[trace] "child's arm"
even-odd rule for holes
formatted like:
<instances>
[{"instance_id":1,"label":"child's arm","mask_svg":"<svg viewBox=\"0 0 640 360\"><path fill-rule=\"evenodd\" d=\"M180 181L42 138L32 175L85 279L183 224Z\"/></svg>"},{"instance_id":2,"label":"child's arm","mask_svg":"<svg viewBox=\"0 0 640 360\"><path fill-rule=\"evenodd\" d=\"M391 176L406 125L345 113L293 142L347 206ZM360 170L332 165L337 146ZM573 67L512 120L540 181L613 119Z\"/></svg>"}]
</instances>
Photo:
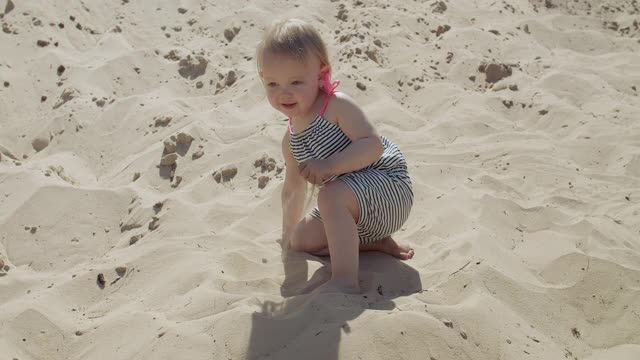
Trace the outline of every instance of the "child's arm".
<instances>
[{"instance_id":1,"label":"child's arm","mask_svg":"<svg viewBox=\"0 0 640 360\"><path fill-rule=\"evenodd\" d=\"M281 196L282 202L282 240L283 247L288 248L290 236L296 225L301 220L304 203L306 181L299 173L298 164L290 150L289 145L289 132L287 131L282 141L282 150L285 161L285 178Z\"/></svg>"},{"instance_id":2,"label":"child's arm","mask_svg":"<svg viewBox=\"0 0 640 360\"><path fill-rule=\"evenodd\" d=\"M373 125L369 121L354 100L342 92L336 94L336 98L334 102L335 114L337 114L337 123L340 128L353 143L342 151L329 157L330 167L332 173L338 175L359 170L368 166L378 160L383 153L384 149L380 136Z\"/></svg>"}]
</instances>

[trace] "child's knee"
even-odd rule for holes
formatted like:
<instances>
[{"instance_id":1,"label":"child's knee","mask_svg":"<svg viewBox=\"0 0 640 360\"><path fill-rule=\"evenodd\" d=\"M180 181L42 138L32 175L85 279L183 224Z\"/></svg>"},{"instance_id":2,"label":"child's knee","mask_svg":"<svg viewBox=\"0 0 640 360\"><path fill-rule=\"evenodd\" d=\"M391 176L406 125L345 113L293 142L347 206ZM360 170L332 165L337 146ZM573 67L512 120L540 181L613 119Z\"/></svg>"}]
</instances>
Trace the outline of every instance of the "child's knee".
<instances>
[{"instance_id":1,"label":"child's knee","mask_svg":"<svg viewBox=\"0 0 640 360\"><path fill-rule=\"evenodd\" d=\"M332 181L321 188L320 192L318 194L318 207L322 213L323 211L328 213L338 208L346 208L353 217L356 222L358 221L360 209L356 198L351 189L346 184L341 181Z\"/></svg>"},{"instance_id":2,"label":"child's knee","mask_svg":"<svg viewBox=\"0 0 640 360\"><path fill-rule=\"evenodd\" d=\"M326 246L326 236L324 232L324 227L321 220L308 216L301 220L293 229L289 242L289 248L294 251L303 252L307 252L316 251Z\"/></svg>"}]
</instances>

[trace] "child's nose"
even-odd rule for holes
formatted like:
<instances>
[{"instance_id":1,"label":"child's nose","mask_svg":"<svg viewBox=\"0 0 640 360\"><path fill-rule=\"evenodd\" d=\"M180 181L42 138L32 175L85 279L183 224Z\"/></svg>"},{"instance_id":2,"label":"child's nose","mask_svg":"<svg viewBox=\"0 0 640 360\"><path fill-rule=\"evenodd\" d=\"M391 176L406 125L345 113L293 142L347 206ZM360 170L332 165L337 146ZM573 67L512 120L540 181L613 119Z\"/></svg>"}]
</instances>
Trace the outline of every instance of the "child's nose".
<instances>
[{"instance_id":1,"label":"child's nose","mask_svg":"<svg viewBox=\"0 0 640 360\"><path fill-rule=\"evenodd\" d=\"M291 88L287 86L282 89L282 93L280 93L284 96L291 96L293 93Z\"/></svg>"}]
</instances>

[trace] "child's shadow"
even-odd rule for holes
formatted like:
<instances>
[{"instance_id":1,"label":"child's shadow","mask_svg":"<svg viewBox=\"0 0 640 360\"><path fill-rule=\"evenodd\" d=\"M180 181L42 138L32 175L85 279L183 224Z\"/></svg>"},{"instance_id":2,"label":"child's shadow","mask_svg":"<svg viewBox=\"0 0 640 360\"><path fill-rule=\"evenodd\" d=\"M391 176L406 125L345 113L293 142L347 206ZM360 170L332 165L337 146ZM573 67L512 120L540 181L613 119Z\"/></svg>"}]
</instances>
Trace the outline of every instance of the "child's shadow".
<instances>
[{"instance_id":1,"label":"child's shadow","mask_svg":"<svg viewBox=\"0 0 640 360\"><path fill-rule=\"evenodd\" d=\"M352 295L333 293L317 293L312 291L330 278L330 260L303 253L296 253L283 250L282 256L285 276L281 289L281 295L286 298L281 302L266 301L262 305L261 311L252 314L252 329L246 356L247 359L338 359L338 350L342 332L351 333L349 322L368 310L391 310L395 308L393 298L409 295L422 290L422 285L417 271L401 261L381 253L360 253L360 273L362 294ZM323 265L308 279L309 261L320 261Z\"/></svg>"}]
</instances>

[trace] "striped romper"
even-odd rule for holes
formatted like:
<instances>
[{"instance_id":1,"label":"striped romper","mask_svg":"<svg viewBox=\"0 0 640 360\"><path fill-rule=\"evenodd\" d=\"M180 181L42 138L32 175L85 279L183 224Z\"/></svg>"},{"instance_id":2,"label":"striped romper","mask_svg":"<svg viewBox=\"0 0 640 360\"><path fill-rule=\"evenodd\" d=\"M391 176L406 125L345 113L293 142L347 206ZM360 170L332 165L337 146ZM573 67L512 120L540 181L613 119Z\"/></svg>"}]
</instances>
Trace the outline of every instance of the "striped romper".
<instances>
[{"instance_id":1,"label":"striped romper","mask_svg":"<svg viewBox=\"0 0 640 360\"><path fill-rule=\"evenodd\" d=\"M384 151L380 158L372 164L358 171L334 176L325 182L341 180L352 190L358 201L360 212L360 217L357 223L358 234L361 244L368 244L384 238L399 230L407 219L413 203L413 192L411 182L404 157L396 145L381 135ZM333 93L332 91L325 102L320 112L305 130L299 133L295 134L290 131L290 149L295 159L299 163L311 158L320 159L325 159L349 146L351 142L338 126L324 119L324 113L329 99ZM317 207L312 210L310 215L321 220L321 213Z\"/></svg>"}]
</instances>

